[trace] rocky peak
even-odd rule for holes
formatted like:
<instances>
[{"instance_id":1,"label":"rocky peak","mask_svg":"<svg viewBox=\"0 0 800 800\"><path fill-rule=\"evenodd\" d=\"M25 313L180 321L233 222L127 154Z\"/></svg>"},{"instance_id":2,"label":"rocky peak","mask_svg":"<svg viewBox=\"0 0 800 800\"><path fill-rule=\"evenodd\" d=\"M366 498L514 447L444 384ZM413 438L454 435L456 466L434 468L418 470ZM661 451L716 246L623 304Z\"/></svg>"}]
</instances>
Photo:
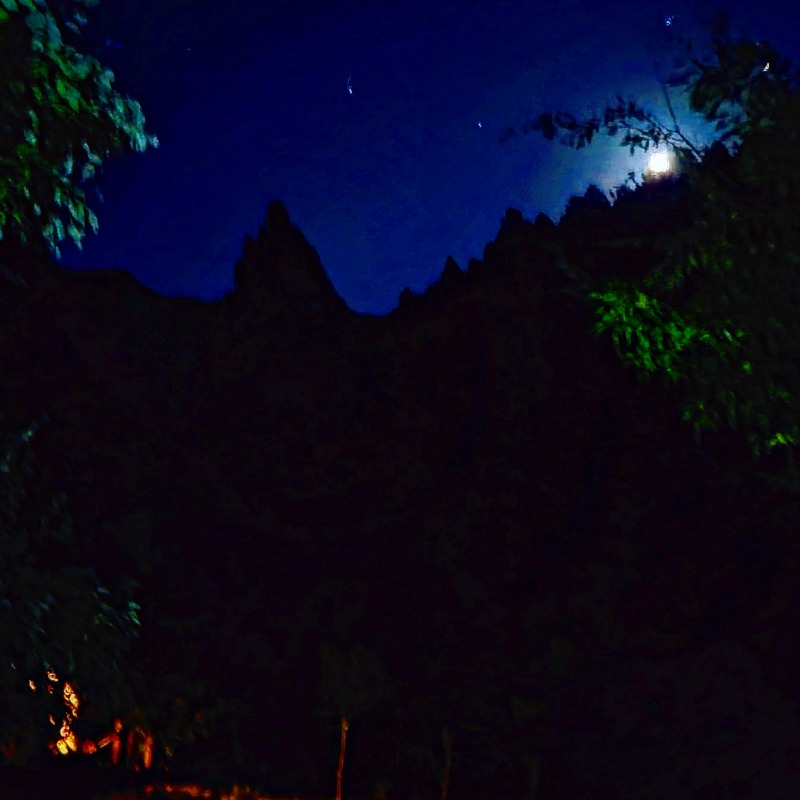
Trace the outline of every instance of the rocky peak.
<instances>
[{"instance_id":1,"label":"rocky peak","mask_svg":"<svg viewBox=\"0 0 800 800\"><path fill-rule=\"evenodd\" d=\"M233 296L249 304L265 305L270 308L286 308L304 320L342 314L348 311L346 303L337 292L321 263L318 252L292 223L283 202L275 201L269 205L264 223L255 239L246 235L242 256L234 268L235 291Z\"/></svg>"}]
</instances>

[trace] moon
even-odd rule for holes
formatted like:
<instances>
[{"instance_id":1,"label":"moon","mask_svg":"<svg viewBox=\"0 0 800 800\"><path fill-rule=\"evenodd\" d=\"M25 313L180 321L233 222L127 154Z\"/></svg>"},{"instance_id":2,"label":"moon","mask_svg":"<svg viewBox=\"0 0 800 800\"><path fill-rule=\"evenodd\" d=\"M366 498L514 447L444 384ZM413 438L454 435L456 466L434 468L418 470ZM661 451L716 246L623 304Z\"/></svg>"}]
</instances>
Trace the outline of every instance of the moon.
<instances>
[{"instance_id":1,"label":"moon","mask_svg":"<svg viewBox=\"0 0 800 800\"><path fill-rule=\"evenodd\" d=\"M660 151L652 154L649 159L647 167L647 172L655 176L662 176L668 174L673 171L672 159L669 153L664 151Z\"/></svg>"}]
</instances>

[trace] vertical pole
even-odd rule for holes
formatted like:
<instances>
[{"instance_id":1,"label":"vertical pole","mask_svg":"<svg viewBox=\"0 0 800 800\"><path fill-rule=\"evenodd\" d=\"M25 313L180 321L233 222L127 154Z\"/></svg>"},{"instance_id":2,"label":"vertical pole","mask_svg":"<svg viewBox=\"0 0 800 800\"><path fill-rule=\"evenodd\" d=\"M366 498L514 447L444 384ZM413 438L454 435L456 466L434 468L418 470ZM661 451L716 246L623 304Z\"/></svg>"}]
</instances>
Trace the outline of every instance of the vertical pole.
<instances>
[{"instance_id":1,"label":"vertical pole","mask_svg":"<svg viewBox=\"0 0 800 800\"><path fill-rule=\"evenodd\" d=\"M443 728L442 733L442 738L445 750L445 762L442 774L441 787L441 800L447 800L447 796L448 792L450 771L452 758L453 738L451 731L447 728Z\"/></svg>"},{"instance_id":2,"label":"vertical pole","mask_svg":"<svg viewBox=\"0 0 800 800\"><path fill-rule=\"evenodd\" d=\"M451 760L450 755L446 756L445 767L444 767L441 785L442 792L441 793L441 800L447 800L447 798Z\"/></svg>"},{"instance_id":3,"label":"vertical pole","mask_svg":"<svg viewBox=\"0 0 800 800\"><path fill-rule=\"evenodd\" d=\"M344 760L346 743L346 735L349 725L346 717L342 717L341 722L341 727L340 750L337 774L336 800L341 800L341 784Z\"/></svg>"}]
</instances>

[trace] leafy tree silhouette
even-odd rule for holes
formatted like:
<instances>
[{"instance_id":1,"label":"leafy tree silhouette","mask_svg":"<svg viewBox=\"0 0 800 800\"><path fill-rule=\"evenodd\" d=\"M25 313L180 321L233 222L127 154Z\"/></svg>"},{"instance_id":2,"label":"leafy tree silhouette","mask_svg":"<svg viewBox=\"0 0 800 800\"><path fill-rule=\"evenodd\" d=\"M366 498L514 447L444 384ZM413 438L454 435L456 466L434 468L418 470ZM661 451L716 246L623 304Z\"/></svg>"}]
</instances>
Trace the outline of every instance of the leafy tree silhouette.
<instances>
[{"instance_id":1,"label":"leafy tree silhouette","mask_svg":"<svg viewBox=\"0 0 800 800\"><path fill-rule=\"evenodd\" d=\"M800 492L800 475L794 462L794 449L800 442L798 347L800 340L800 232L795 222L800 208L800 77L769 43L732 40L723 11L700 58L692 42L676 38L682 51L662 89L672 125L662 124L653 113L617 96L617 103L606 108L604 117L580 120L565 111L545 112L522 128L522 133L536 131L580 150L602 129L632 152L665 145L677 156L683 181L691 187L682 202L691 222L657 236L652 261L638 278L607 277L586 287L595 312L595 334L610 333L619 357L643 374L680 389L682 418L693 427L698 444L703 430L718 432L723 425L742 434L754 459L775 450L786 453L779 475L762 475L774 485ZM693 143L679 127L669 89L682 86L689 95L689 108L714 124L719 138L708 148ZM623 186L618 195L630 202L631 191Z\"/></svg>"},{"instance_id":2,"label":"leafy tree silhouette","mask_svg":"<svg viewBox=\"0 0 800 800\"><path fill-rule=\"evenodd\" d=\"M88 226L97 231L97 218L87 206L82 184L93 176L105 158L118 151L142 151L159 141L144 131L144 118L139 104L113 90L114 75L93 58L80 53L66 40L79 34L86 22L85 9L98 5L98 0L0 0L0 232L4 253L35 251L60 256L58 243L68 236L79 247ZM19 501L27 495L22 475L30 475L28 443L42 421L10 440L0 465L0 615L0 651L5 655L0 668L0 739L5 757L20 761L34 754L52 729L47 727L47 713L37 715L30 710L35 702L27 680L38 681L41 673L52 667L62 679L74 677L82 694L99 713L117 711L133 698L121 662L138 630L137 605L131 601L131 584L122 580L111 589L102 585L91 567L71 567L68 560L75 557L71 523L62 495L41 500L44 506ZM15 284L26 284L1 264L0 271Z\"/></svg>"},{"instance_id":3,"label":"leafy tree silhouette","mask_svg":"<svg viewBox=\"0 0 800 800\"><path fill-rule=\"evenodd\" d=\"M73 681L83 699L89 700L99 716L114 714L132 702L132 693L123 669L123 660L139 630L138 606L132 599L133 583L122 579L109 589L101 583L92 568L74 566L67 558L74 555L72 522L63 493L48 497L31 484L33 456L29 442L47 418L34 422L20 434L7 437L0 458L0 654L0 750L6 760L22 764L44 752L44 744L55 730L48 723L48 713L55 715L64 710L61 695L30 691L43 682L46 672L53 669L60 679Z\"/></svg>"},{"instance_id":4,"label":"leafy tree silhouette","mask_svg":"<svg viewBox=\"0 0 800 800\"><path fill-rule=\"evenodd\" d=\"M83 9L97 5L99 0L74 0L72 13L65 10L66 3L41 0L0 0L0 131L0 239L15 232L21 246L34 245L60 256L58 243L68 236L79 248L88 226L97 232L97 216L88 208L82 184L93 176L105 158L118 151L143 151L149 146L158 147L158 138L145 132L143 112L138 102L119 94L113 87L114 74L92 57L82 54L64 40L65 34L78 34L86 19Z\"/></svg>"}]
</instances>

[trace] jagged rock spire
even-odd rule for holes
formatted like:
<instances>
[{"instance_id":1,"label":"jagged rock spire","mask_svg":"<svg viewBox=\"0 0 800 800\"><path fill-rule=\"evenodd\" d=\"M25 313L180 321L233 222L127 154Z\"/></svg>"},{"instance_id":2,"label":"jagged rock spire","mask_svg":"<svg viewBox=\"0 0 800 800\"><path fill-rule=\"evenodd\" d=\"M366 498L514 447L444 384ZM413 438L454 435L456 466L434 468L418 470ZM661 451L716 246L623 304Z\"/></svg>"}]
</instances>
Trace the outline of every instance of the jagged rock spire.
<instances>
[{"instance_id":1,"label":"jagged rock spire","mask_svg":"<svg viewBox=\"0 0 800 800\"><path fill-rule=\"evenodd\" d=\"M269 306L283 306L304 317L329 313L340 314L349 308L336 290L322 265L316 248L311 246L301 231L293 225L283 202L275 201L268 206L265 220L255 240L249 236L245 238L243 256L234 266L235 294L246 301L256 300Z\"/></svg>"}]
</instances>

